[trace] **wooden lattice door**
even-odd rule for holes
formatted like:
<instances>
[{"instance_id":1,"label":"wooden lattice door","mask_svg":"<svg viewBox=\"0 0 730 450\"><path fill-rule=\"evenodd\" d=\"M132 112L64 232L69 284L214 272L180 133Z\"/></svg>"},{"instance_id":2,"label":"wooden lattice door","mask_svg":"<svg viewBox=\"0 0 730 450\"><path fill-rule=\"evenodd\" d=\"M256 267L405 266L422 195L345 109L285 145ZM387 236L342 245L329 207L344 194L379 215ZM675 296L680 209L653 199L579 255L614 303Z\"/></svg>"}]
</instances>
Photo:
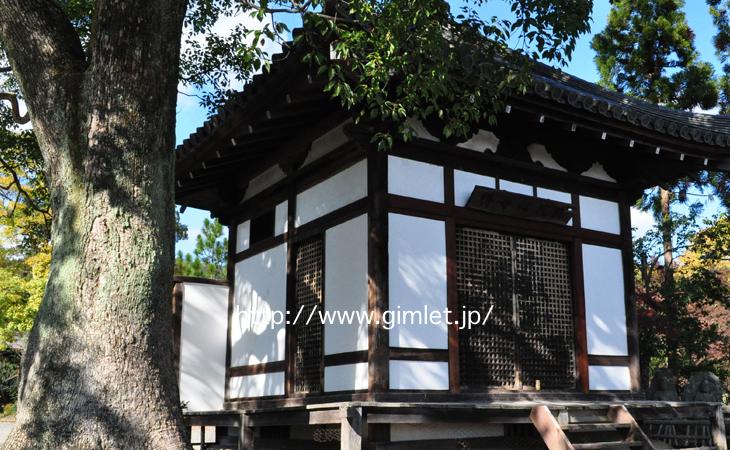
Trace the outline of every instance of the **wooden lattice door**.
<instances>
[{"instance_id":1,"label":"wooden lattice door","mask_svg":"<svg viewBox=\"0 0 730 450\"><path fill-rule=\"evenodd\" d=\"M317 317L317 311L322 311L323 301L324 244L322 239L318 237L299 244L296 249L295 313L301 318L292 325L295 338L294 371L294 392L299 393L317 393L322 392L323 376L323 326L319 320L311 320L309 324L306 319L312 316Z\"/></svg>"},{"instance_id":2,"label":"wooden lattice door","mask_svg":"<svg viewBox=\"0 0 730 450\"><path fill-rule=\"evenodd\" d=\"M535 385L538 379L545 389L563 389L575 386L575 356L573 310L568 249L564 243L509 235L478 229L464 227L457 229L456 246L457 291L460 311L480 311L483 317L491 309L491 314L486 323L459 331L460 351L460 383L463 390L480 390L497 387L510 388Z\"/></svg>"}]
</instances>

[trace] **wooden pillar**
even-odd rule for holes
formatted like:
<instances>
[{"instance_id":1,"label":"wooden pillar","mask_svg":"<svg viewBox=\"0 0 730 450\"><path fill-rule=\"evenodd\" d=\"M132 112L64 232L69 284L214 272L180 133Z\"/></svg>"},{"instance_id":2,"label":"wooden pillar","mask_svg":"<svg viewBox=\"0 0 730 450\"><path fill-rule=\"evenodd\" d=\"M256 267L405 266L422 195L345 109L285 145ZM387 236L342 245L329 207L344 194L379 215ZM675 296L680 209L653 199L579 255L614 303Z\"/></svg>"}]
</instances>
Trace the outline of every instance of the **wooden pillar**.
<instances>
[{"instance_id":1,"label":"wooden pillar","mask_svg":"<svg viewBox=\"0 0 730 450\"><path fill-rule=\"evenodd\" d=\"M710 407L711 413L710 417L711 427L711 432L713 444L718 450L728 450L728 438L726 434L726 430L723 411L723 406L721 404Z\"/></svg>"},{"instance_id":2,"label":"wooden pillar","mask_svg":"<svg viewBox=\"0 0 730 450\"><path fill-rule=\"evenodd\" d=\"M173 291L172 312L173 319L172 324L173 361L178 383L179 383L180 373L179 369L180 357L181 330L182 318L182 306L184 298L184 282L175 279Z\"/></svg>"},{"instance_id":3,"label":"wooden pillar","mask_svg":"<svg viewBox=\"0 0 730 450\"><path fill-rule=\"evenodd\" d=\"M389 338L388 331L382 326L382 315L388 308L388 218L387 195L387 155L372 148L368 152L368 309L373 319L369 325L368 336L368 368L369 390L370 394L386 392L389 387Z\"/></svg>"},{"instance_id":4,"label":"wooden pillar","mask_svg":"<svg viewBox=\"0 0 730 450\"><path fill-rule=\"evenodd\" d=\"M583 259L582 254L583 243L582 239L574 239L572 251L572 273L574 304L576 321L575 326L576 352L577 388L584 393L589 393L589 366L588 361L587 338L586 310L585 301L583 271ZM574 211L573 218L573 226L577 228L581 227L580 218L580 205L578 194L572 194L572 202Z\"/></svg>"},{"instance_id":5,"label":"wooden pillar","mask_svg":"<svg viewBox=\"0 0 730 450\"><path fill-rule=\"evenodd\" d=\"M631 227L630 208L629 198L624 192L619 197L619 202L620 222L622 242L622 257L625 292L625 300L627 328L627 346L629 357L629 365L631 380L631 392L638 392L642 390L641 381L639 351L639 337L637 304L634 275L633 246Z\"/></svg>"},{"instance_id":6,"label":"wooden pillar","mask_svg":"<svg viewBox=\"0 0 730 450\"><path fill-rule=\"evenodd\" d=\"M254 450L254 432L252 427L250 427L250 417L245 413L241 413L240 418L239 439L238 450Z\"/></svg>"},{"instance_id":7,"label":"wooden pillar","mask_svg":"<svg viewBox=\"0 0 730 450\"><path fill-rule=\"evenodd\" d=\"M345 405L340 407L341 432L340 441L340 450L361 450L364 444L367 440L367 422L361 407L353 407Z\"/></svg>"}]
</instances>

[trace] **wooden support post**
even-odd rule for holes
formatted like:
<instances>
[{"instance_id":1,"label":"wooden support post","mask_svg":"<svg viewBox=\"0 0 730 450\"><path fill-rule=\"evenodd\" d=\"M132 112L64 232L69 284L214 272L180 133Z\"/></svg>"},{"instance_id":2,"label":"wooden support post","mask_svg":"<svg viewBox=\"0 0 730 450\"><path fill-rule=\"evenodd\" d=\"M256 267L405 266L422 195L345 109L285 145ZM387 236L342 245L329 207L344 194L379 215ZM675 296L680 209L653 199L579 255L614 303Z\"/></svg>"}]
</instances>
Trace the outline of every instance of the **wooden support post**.
<instances>
[{"instance_id":1,"label":"wooden support post","mask_svg":"<svg viewBox=\"0 0 730 450\"><path fill-rule=\"evenodd\" d=\"M362 408L343 405L340 409L341 430L340 443L341 450L363 450L363 444L367 441L367 423Z\"/></svg>"},{"instance_id":2,"label":"wooden support post","mask_svg":"<svg viewBox=\"0 0 730 450\"><path fill-rule=\"evenodd\" d=\"M238 450L254 450L254 433L253 429L250 425L250 417L245 413L241 413L240 417L240 421L239 438Z\"/></svg>"},{"instance_id":3,"label":"wooden support post","mask_svg":"<svg viewBox=\"0 0 730 450\"><path fill-rule=\"evenodd\" d=\"M370 394L387 392L389 388L389 339L388 330L383 327L382 320L382 315L388 308L388 216L387 193L387 155L383 152L372 149L368 152L368 310L372 317L368 331L368 382Z\"/></svg>"},{"instance_id":4,"label":"wooden support post","mask_svg":"<svg viewBox=\"0 0 730 450\"><path fill-rule=\"evenodd\" d=\"M728 438L726 434L726 430L722 405L712 406L711 409L712 413L710 418L711 424L711 433L714 446L719 450L728 450Z\"/></svg>"}]
</instances>

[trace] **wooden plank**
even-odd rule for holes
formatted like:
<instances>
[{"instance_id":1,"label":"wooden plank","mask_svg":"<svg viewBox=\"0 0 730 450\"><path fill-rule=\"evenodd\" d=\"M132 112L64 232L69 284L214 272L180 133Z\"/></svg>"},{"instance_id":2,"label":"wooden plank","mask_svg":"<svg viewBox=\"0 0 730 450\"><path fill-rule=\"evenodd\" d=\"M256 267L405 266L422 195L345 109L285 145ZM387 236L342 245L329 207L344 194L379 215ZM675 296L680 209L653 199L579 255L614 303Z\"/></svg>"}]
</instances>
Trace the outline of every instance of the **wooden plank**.
<instances>
[{"instance_id":1,"label":"wooden plank","mask_svg":"<svg viewBox=\"0 0 730 450\"><path fill-rule=\"evenodd\" d=\"M384 443L378 443L373 447L377 450L422 450L427 449L450 450L477 449L502 450L523 450L526 448L521 442L510 442L503 436L495 437L460 438L444 439L432 439L405 441L400 441ZM511 438L512 441L517 439Z\"/></svg>"},{"instance_id":2,"label":"wooden plank","mask_svg":"<svg viewBox=\"0 0 730 450\"><path fill-rule=\"evenodd\" d=\"M604 366L628 366L631 360L630 356L624 356L602 355L588 355L588 361L589 365Z\"/></svg>"},{"instance_id":3,"label":"wooden plank","mask_svg":"<svg viewBox=\"0 0 730 450\"><path fill-rule=\"evenodd\" d=\"M549 450L574 450L574 448L560 426L556 419L549 410L547 406L541 405L533 408L531 413L530 418Z\"/></svg>"},{"instance_id":4,"label":"wooden plank","mask_svg":"<svg viewBox=\"0 0 730 450\"><path fill-rule=\"evenodd\" d=\"M292 411L288 411L252 413L248 415L250 426L255 427L287 425L314 425L339 424L341 420L341 414L339 409L328 409L330 410L312 411L302 410Z\"/></svg>"},{"instance_id":5,"label":"wooden plank","mask_svg":"<svg viewBox=\"0 0 730 450\"><path fill-rule=\"evenodd\" d=\"M254 430L250 423L250 418L247 413L242 413L240 421L241 421L239 433L239 441L238 450L254 450L255 446Z\"/></svg>"},{"instance_id":6,"label":"wooden plank","mask_svg":"<svg viewBox=\"0 0 730 450\"><path fill-rule=\"evenodd\" d=\"M356 407L342 406L340 409L340 422L341 426L340 445L340 450L362 450L364 442L367 440L367 423L362 408Z\"/></svg>"},{"instance_id":7,"label":"wooden plank","mask_svg":"<svg viewBox=\"0 0 730 450\"><path fill-rule=\"evenodd\" d=\"M421 413L417 414L407 413L374 413L368 412L368 423L373 424L415 424L438 423L471 423L494 424L523 424L530 423L530 418L526 415L522 416L492 415L479 414L477 410L469 413L462 413L451 411L442 411L443 414L437 414Z\"/></svg>"},{"instance_id":8,"label":"wooden plank","mask_svg":"<svg viewBox=\"0 0 730 450\"><path fill-rule=\"evenodd\" d=\"M328 355L324 355L324 366L332 366L352 364L367 362L368 360L368 354L367 350L362 350Z\"/></svg>"},{"instance_id":9,"label":"wooden plank","mask_svg":"<svg viewBox=\"0 0 730 450\"><path fill-rule=\"evenodd\" d=\"M266 362L252 365L231 367L229 369L229 374L231 377L238 376L244 376L268 373L285 371L287 366L286 361L274 361L272 362Z\"/></svg>"},{"instance_id":10,"label":"wooden plank","mask_svg":"<svg viewBox=\"0 0 730 450\"><path fill-rule=\"evenodd\" d=\"M723 409L722 404L711 408L713 409L711 417L711 429L712 439L714 444L718 450L728 450L728 438L726 434L726 426L724 418Z\"/></svg>"},{"instance_id":11,"label":"wooden plank","mask_svg":"<svg viewBox=\"0 0 730 450\"><path fill-rule=\"evenodd\" d=\"M449 361L449 351L444 349L434 349L412 348L390 347L390 360L426 361L437 361L444 362Z\"/></svg>"}]
</instances>

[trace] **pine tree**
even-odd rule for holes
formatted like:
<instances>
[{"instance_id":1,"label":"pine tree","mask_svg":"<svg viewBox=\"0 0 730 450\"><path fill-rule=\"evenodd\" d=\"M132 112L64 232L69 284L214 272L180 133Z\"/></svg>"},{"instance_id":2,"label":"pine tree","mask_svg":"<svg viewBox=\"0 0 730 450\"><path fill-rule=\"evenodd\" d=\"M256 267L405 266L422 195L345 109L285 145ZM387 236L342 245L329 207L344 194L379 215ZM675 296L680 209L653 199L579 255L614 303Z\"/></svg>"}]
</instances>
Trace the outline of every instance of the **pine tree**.
<instances>
[{"instance_id":1,"label":"pine tree","mask_svg":"<svg viewBox=\"0 0 730 450\"><path fill-rule=\"evenodd\" d=\"M725 114L730 114L730 20L728 14L730 7L730 0L708 0L707 2L710 8L710 13L713 19L713 23L717 28L717 33L713 39L713 43L717 54L723 64L723 74L720 78L719 82L720 92L720 113Z\"/></svg>"},{"instance_id":2,"label":"pine tree","mask_svg":"<svg viewBox=\"0 0 730 450\"><path fill-rule=\"evenodd\" d=\"M699 61L694 44L694 33L689 26L682 11L684 0L613 0L606 28L593 38L592 47L597 53L595 60L601 76L601 84L617 91L641 98L653 103L681 109L691 109L697 107L709 109L717 105L718 95L711 64Z\"/></svg>"}]
</instances>

